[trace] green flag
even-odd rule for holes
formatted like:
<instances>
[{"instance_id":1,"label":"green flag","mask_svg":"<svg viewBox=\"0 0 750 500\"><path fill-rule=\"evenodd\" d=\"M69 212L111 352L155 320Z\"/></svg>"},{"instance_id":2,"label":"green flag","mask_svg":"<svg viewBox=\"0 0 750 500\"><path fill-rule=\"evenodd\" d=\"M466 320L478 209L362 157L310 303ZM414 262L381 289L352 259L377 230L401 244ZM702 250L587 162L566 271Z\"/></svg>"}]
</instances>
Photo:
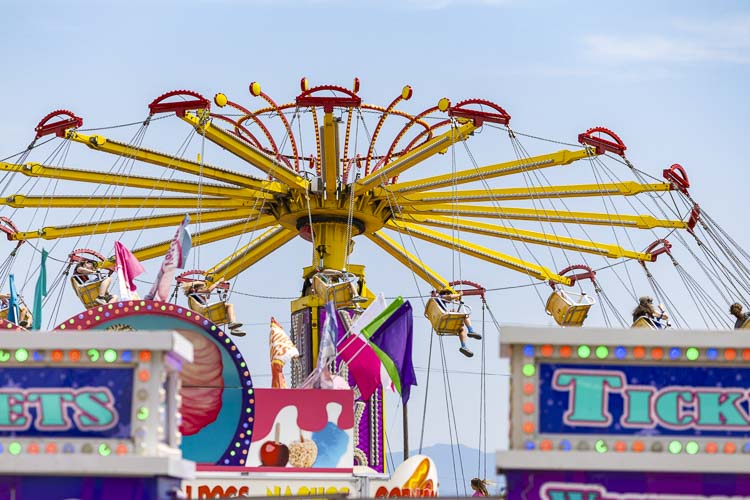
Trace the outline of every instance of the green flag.
<instances>
[{"instance_id":1,"label":"green flag","mask_svg":"<svg viewBox=\"0 0 750 500\"><path fill-rule=\"evenodd\" d=\"M399 295L395 300L384 309L380 314L361 330L362 335L366 338L369 339L385 321L399 309L404 303L404 299Z\"/></svg>"},{"instance_id":2,"label":"green flag","mask_svg":"<svg viewBox=\"0 0 750 500\"><path fill-rule=\"evenodd\" d=\"M37 330L41 328L42 322L42 305L43 299L47 294L46 260L49 253L44 249L42 249L41 265L39 275L36 284L33 311L33 320L32 329Z\"/></svg>"}]
</instances>

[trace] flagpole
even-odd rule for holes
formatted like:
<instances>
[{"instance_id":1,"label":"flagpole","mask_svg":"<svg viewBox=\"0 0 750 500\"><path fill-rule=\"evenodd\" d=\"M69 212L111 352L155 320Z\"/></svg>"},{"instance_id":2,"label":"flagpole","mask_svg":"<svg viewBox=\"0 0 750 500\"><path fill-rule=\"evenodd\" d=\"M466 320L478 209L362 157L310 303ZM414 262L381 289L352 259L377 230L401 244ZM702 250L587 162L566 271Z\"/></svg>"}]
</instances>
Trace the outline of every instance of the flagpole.
<instances>
[{"instance_id":1,"label":"flagpole","mask_svg":"<svg viewBox=\"0 0 750 500\"><path fill-rule=\"evenodd\" d=\"M409 456L409 450L408 427L408 412L407 405L406 403L402 405L403 427L403 437L404 441L403 446L403 456L404 462Z\"/></svg>"}]
</instances>

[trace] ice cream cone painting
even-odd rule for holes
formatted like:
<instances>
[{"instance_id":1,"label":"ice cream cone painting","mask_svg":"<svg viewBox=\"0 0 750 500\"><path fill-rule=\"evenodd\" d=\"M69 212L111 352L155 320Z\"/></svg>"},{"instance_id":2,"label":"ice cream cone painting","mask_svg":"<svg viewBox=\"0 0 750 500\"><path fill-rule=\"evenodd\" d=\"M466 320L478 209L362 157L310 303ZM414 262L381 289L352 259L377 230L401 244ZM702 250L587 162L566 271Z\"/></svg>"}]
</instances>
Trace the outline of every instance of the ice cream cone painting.
<instances>
[{"instance_id":1,"label":"ice cream cone painting","mask_svg":"<svg viewBox=\"0 0 750 500\"><path fill-rule=\"evenodd\" d=\"M299 357L299 351L289 337L280 324L272 316L270 325L269 340L270 358L272 370L272 388L287 388L286 381L283 372L283 367L292 359Z\"/></svg>"}]
</instances>

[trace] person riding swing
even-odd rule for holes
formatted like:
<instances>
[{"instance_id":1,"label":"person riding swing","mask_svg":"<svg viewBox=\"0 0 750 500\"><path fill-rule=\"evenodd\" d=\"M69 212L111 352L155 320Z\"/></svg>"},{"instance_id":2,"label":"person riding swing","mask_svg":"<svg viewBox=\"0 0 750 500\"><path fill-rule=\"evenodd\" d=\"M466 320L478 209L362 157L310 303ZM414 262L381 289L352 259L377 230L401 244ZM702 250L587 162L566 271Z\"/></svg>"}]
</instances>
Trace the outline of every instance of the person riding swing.
<instances>
[{"instance_id":1,"label":"person riding swing","mask_svg":"<svg viewBox=\"0 0 750 500\"><path fill-rule=\"evenodd\" d=\"M481 340L482 338L481 334L475 332L472 326L470 316L467 314L464 318L462 326L458 334L460 342L460 346L459 351L467 357L473 357L473 353L466 345L466 341L467 337L474 339ZM451 290L445 289L438 292L438 303L445 311L449 311L451 308L451 304L461 304L462 293L460 292L456 293Z\"/></svg>"},{"instance_id":2,"label":"person riding swing","mask_svg":"<svg viewBox=\"0 0 750 500\"><path fill-rule=\"evenodd\" d=\"M640 318L645 318L657 329L663 329L669 326L669 317L662 304L657 305L659 310L658 314L656 308L653 304L653 299L648 296L639 297L639 303L633 311L633 323L636 324Z\"/></svg>"},{"instance_id":3,"label":"person riding swing","mask_svg":"<svg viewBox=\"0 0 750 500\"><path fill-rule=\"evenodd\" d=\"M116 297L109 293L112 280L110 276L104 277L98 269L97 271L95 261L86 259L77 264L74 270L74 278L78 284L83 285L88 283L99 282L98 295L95 300L99 305L105 305L115 301Z\"/></svg>"},{"instance_id":4,"label":"person riding swing","mask_svg":"<svg viewBox=\"0 0 750 500\"><path fill-rule=\"evenodd\" d=\"M743 313L743 307L740 303L734 302L730 307L730 314L736 318L734 329L743 329L748 322L750 318L750 311Z\"/></svg>"},{"instance_id":5,"label":"person riding swing","mask_svg":"<svg viewBox=\"0 0 750 500\"><path fill-rule=\"evenodd\" d=\"M224 280L218 280L208 287L204 281L195 281L188 283L184 290L185 295L187 296L189 305L191 309L205 316L210 305L209 300L211 294L214 289L225 282ZM223 304L230 334L239 337L245 336L246 332L241 330L242 324L236 321L236 316L233 304L230 303L225 300L220 300Z\"/></svg>"}]
</instances>

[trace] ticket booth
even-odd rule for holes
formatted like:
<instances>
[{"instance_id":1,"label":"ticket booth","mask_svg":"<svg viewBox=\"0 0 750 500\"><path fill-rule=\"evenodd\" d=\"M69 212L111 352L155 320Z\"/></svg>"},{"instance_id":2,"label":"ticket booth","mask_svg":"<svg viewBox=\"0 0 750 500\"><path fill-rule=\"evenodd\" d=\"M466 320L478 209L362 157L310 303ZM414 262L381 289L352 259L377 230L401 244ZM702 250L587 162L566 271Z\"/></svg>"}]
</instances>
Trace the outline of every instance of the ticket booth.
<instances>
[{"instance_id":1,"label":"ticket booth","mask_svg":"<svg viewBox=\"0 0 750 500\"><path fill-rule=\"evenodd\" d=\"M189 341L173 331L148 331L124 335L113 332L9 332L0 337L0 498L27 500L50 498L153 500L175 498L182 480L194 477L194 463L183 459L180 448L178 396L182 364L192 362L193 348Z\"/></svg>"},{"instance_id":2,"label":"ticket booth","mask_svg":"<svg viewBox=\"0 0 750 500\"><path fill-rule=\"evenodd\" d=\"M737 331L666 331L595 329L555 329L508 327L504 328L502 354L511 360L510 432L509 449L497 452L497 468L508 480L508 498L581 499L664 498L674 499L741 498L750 497L750 335Z\"/></svg>"}]
</instances>

